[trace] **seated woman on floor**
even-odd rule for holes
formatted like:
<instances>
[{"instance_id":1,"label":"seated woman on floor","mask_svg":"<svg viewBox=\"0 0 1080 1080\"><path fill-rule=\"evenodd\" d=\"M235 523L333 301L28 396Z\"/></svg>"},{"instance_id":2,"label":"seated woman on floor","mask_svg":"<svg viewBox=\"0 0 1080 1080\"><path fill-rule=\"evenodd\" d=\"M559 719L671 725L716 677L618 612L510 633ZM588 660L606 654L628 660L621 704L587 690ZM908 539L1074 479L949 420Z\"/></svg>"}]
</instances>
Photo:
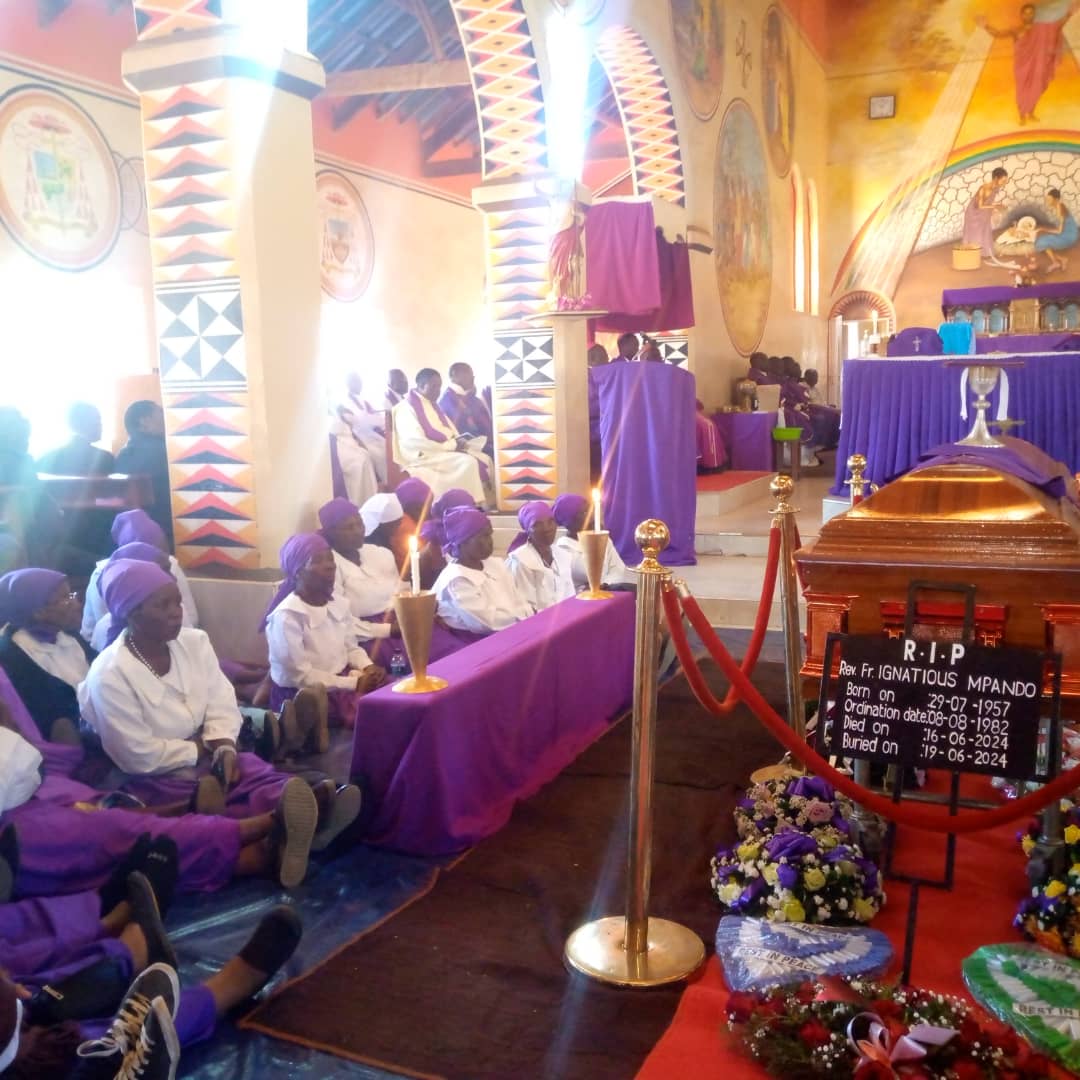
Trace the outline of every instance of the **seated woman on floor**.
<instances>
[{"instance_id":1,"label":"seated woman on floor","mask_svg":"<svg viewBox=\"0 0 1080 1080\"><path fill-rule=\"evenodd\" d=\"M394 492L401 506L404 516L410 520L406 523L412 533L425 521L431 511L433 496L432 490L429 485L419 478L410 476L402 480L396 487Z\"/></svg>"},{"instance_id":2,"label":"seated woman on floor","mask_svg":"<svg viewBox=\"0 0 1080 1080\"><path fill-rule=\"evenodd\" d=\"M433 590L438 597L438 615L450 629L474 636L485 636L530 616L532 612L528 602L519 594L512 575L503 561L494 556L493 528L488 517L477 509L459 508L448 511L444 517L447 553L451 560L435 582Z\"/></svg>"},{"instance_id":3,"label":"seated woman on floor","mask_svg":"<svg viewBox=\"0 0 1080 1080\"><path fill-rule=\"evenodd\" d=\"M551 507L541 500L525 504L518 510L518 520L522 530L511 543L506 561L519 595L527 601L533 614L575 595L572 575L572 560L565 550L554 547L558 529Z\"/></svg>"},{"instance_id":4,"label":"seated woman on floor","mask_svg":"<svg viewBox=\"0 0 1080 1080\"><path fill-rule=\"evenodd\" d=\"M172 561L170 556L155 545L139 541L135 541L121 546L105 562L102 569L121 559L128 559L155 564L172 576ZM95 655L103 650L112 638L112 616L106 611L98 621L89 640L90 646ZM184 605L184 626L195 628L195 623L191 618L188 608ZM95 586L98 591L102 588L102 577L98 575Z\"/></svg>"},{"instance_id":5,"label":"seated woman on floor","mask_svg":"<svg viewBox=\"0 0 1080 1080\"><path fill-rule=\"evenodd\" d=\"M0 664L30 712L43 737L52 742L81 745L78 729L79 711L76 689L85 678L95 654L78 635L81 611L66 576L56 571L41 569L24 569L5 574L0 582Z\"/></svg>"},{"instance_id":6,"label":"seated woman on floor","mask_svg":"<svg viewBox=\"0 0 1080 1080\"><path fill-rule=\"evenodd\" d=\"M264 623L269 651L272 686L270 707L275 708L305 689L314 692L323 702L323 718L317 733L317 752L325 753L330 743L326 724L332 720L339 726L353 726L360 697L385 682L386 670L373 664L359 642L368 638L371 624L355 618L345 597L335 596L338 568L330 543L317 533L304 533L291 537L281 548L280 559L285 578L268 608Z\"/></svg>"},{"instance_id":7,"label":"seated woman on floor","mask_svg":"<svg viewBox=\"0 0 1080 1080\"><path fill-rule=\"evenodd\" d=\"M557 497L552 507L555 522L567 531L555 541L555 549L566 553L571 559L572 578L575 589L588 588L589 584L582 547L578 534L586 528L592 506L591 501L577 494L565 494ZM625 586L632 581L631 575L609 538L607 544L601 579L604 586Z\"/></svg>"},{"instance_id":8,"label":"seated woman on floor","mask_svg":"<svg viewBox=\"0 0 1080 1080\"><path fill-rule=\"evenodd\" d=\"M367 500L359 510L365 530L367 545L386 549L391 553L400 574L408 564L409 555L408 538L412 534L413 524L411 519L406 518L398 497L392 493L380 493Z\"/></svg>"},{"instance_id":9,"label":"seated woman on floor","mask_svg":"<svg viewBox=\"0 0 1080 1080\"><path fill-rule=\"evenodd\" d=\"M476 508L475 501L469 493L462 489L450 489L432 503L428 516L419 529L421 588L430 590L447 563L443 549L446 543L444 520L445 515L449 510L457 508Z\"/></svg>"},{"instance_id":10,"label":"seated woman on floor","mask_svg":"<svg viewBox=\"0 0 1080 1080\"><path fill-rule=\"evenodd\" d=\"M172 1078L181 1050L213 1036L219 1019L257 993L295 952L303 933L300 919L292 908L281 904L264 914L244 947L204 982L182 989L174 967L176 960L162 922L168 904L157 883L133 872L126 898L103 914L98 893L84 892L57 898L24 900L0 908L0 942L8 972L0 974L0 1065L9 1060L12 1080L91 1080L98 1077ZM13 1040L5 1043L13 1019Z\"/></svg>"},{"instance_id":11,"label":"seated woman on floor","mask_svg":"<svg viewBox=\"0 0 1080 1080\"><path fill-rule=\"evenodd\" d=\"M155 561L148 548L156 549L168 563L161 563L174 579L181 593L185 627L197 628L199 621L198 609L188 580L175 557L169 554L167 540L160 526L142 510L133 510L117 514L110 532L118 550L109 558L126 557ZM108 614L100 582L101 573L110 560L106 559L98 563L87 585L80 635L99 652L108 638ZM265 667L221 658L223 670L242 698L257 705L264 704L268 694L266 686L267 672ZM127 547L135 543L147 546L134 549ZM122 548L126 555L118 555Z\"/></svg>"},{"instance_id":12,"label":"seated woman on floor","mask_svg":"<svg viewBox=\"0 0 1080 1080\"><path fill-rule=\"evenodd\" d=\"M243 722L233 689L221 671L213 648L205 632L183 627L179 589L169 575L152 563L123 560L110 564L104 575L104 595L113 620L114 641L96 658L78 692L83 721L100 739L104 750L123 774L119 787L151 806L195 798L214 802L227 816L242 817L270 811L282 803L294 830L289 878L302 873L317 828L345 827L334 813L334 797L327 797L322 805L309 787L290 784L296 778L276 770L253 754L238 752L236 742ZM358 791L352 790L343 801L359 811Z\"/></svg>"}]
</instances>

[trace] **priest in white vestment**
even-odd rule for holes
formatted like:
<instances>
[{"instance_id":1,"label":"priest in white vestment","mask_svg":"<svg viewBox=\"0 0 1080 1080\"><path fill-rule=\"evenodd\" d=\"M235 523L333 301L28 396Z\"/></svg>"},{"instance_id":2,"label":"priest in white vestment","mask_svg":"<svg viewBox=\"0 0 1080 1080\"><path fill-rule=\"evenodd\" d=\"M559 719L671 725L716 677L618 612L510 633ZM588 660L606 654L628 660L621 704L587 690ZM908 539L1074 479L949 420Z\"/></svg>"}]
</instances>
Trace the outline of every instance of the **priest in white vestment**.
<instances>
[{"instance_id":1,"label":"priest in white vestment","mask_svg":"<svg viewBox=\"0 0 1080 1080\"><path fill-rule=\"evenodd\" d=\"M375 407L364 397L362 381L357 373L350 373L346 380L346 396L339 407L338 414L348 423L357 442L368 454L379 484L363 497L367 498L387 482L387 471L385 425L386 421L385 410ZM350 501L358 501L350 494ZM348 416L344 416L344 410L348 411Z\"/></svg>"},{"instance_id":2,"label":"priest in white vestment","mask_svg":"<svg viewBox=\"0 0 1080 1080\"><path fill-rule=\"evenodd\" d=\"M452 488L465 489L480 505L490 502L486 490L492 479L492 460L480 450L483 438L467 439L461 436L454 425L437 404L442 388L441 376L434 369L424 368L416 376L416 386L393 411L393 458L401 467L428 484L436 498Z\"/></svg>"}]
</instances>

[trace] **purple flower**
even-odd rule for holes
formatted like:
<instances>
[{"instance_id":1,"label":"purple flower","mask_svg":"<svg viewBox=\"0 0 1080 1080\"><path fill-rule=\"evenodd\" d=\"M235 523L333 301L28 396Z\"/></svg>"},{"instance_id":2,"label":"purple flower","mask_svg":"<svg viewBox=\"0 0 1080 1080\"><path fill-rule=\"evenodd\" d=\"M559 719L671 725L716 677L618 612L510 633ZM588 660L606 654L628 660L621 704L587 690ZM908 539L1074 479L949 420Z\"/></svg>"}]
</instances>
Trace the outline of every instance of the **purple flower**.
<instances>
[{"instance_id":1,"label":"purple flower","mask_svg":"<svg viewBox=\"0 0 1080 1080\"><path fill-rule=\"evenodd\" d=\"M741 911L751 906L766 889L767 885L761 877L757 877L746 887L740 895L731 905L732 912Z\"/></svg>"},{"instance_id":2,"label":"purple flower","mask_svg":"<svg viewBox=\"0 0 1080 1080\"><path fill-rule=\"evenodd\" d=\"M846 834L850 835L851 827L849 820L843 816L843 815L838 809L830 823L838 830Z\"/></svg>"},{"instance_id":3,"label":"purple flower","mask_svg":"<svg viewBox=\"0 0 1080 1080\"><path fill-rule=\"evenodd\" d=\"M755 801L747 797L743 797L736 804L738 808L747 811L753 811L755 808Z\"/></svg>"},{"instance_id":4,"label":"purple flower","mask_svg":"<svg viewBox=\"0 0 1080 1080\"><path fill-rule=\"evenodd\" d=\"M801 796L807 798L814 798L829 802L833 801L835 797L834 789L828 782L818 777L809 776L795 778L787 787L787 796Z\"/></svg>"},{"instance_id":5,"label":"purple flower","mask_svg":"<svg viewBox=\"0 0 1080 1080\"><path fill-rule=\"evenodd\" d=\"M781 864L777 868L778 881L782 888L787 889L792 889L797 884L799 877L798 872L791 866L787 864Z\"/></svg>"},{"instance_id":6,"label":"purple flower","mask_svg":"<svg viewBox=\"0 0 1080 1080\"><path fill-rule=\"evenodd\" d=\"M818 846L816 841L812 836L793 830L787 830L776 834L766 842L766 852L771 860L776 861L782 858L794 859L805 855L818 853Z\"/></svg>"},{"instance_id":7,"label":"purple flower","mask_svg":"<svg viewBox=\"0 0 1080 1080\"><path fill-rule=\"evenodd\" d=\"M825 854L824 858L827 863L834 864L843 861L854 861L855 857L851 848L845 845L840 845Z\"/></svg>"}]
</instances>

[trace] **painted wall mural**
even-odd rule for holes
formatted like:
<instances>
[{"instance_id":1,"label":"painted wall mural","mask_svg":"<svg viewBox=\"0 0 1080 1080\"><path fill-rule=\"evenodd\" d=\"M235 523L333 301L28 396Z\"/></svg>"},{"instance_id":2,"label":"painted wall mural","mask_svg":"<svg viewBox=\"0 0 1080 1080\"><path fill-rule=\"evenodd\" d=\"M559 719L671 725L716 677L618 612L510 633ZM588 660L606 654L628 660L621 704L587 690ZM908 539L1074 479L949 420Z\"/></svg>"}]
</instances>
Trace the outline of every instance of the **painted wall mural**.
<instances>
[{"instance_id":1,"label":"painted wall mural","mask_svg":"<svg viewBox=\"0 0 1080 1080\"><path fill-rule=\"evenodd\" d=\"M714 260L723 315L733 344L741 355L750 355L761 341L768 315L772 284L772 237L768 167L763 143L749 106L741 99L733 99L725 113L716 151L714 190Z\"/></svg>"},{"instance_id":2,"label":"painted wall mural","mask_svg":"<svg viewBox=\"0 0 1080 1080\"><path fill-rule=\"evenodd\" d=\"M791 50L782 14L777 7L771 6L765 14L762 39L762 99L766 138L770 157L777 174L782 177L790 171L795 132L795 86Z\"/></svg>"},{"instance_id":3,"label":"painted wall mural","mask_svg":"<svg viewBox=\"0 0 1080 1080\"><path fill-rule=\"evenodd\" d=\"M120 178L113 154L98 126L81 107L65 95L34 84L15 87L0 99L0 220L16 242L37 259L56 270L83 271L101 262L112 251L121 230L123 203Z\"/></svg>"},{"instance_id":4,"label":"painted wall mural","mask_svg":"<svg viewBox=\"0 0 1080 1080\"><path fill-rule=\"evenodd\" d=\"M328 295L341 302L351 302L360 298L369 286L374 265L374 242L371 221L358 191L346 177L334 170L325 170L316 175L316 193L320 233L320 264L322 288Z\"/></svg>"},{"instance_id":5,"label":"painted wall mural","mask_svg":"<svg viewBox=\"0 0 1080 1080\"><path fill-rule=\"evenodd\" d=\"M724 6L721 0L671 0L672 25L676 48L687 98L694 113L702 120L710 119L715 113L720 101L723 83L725 35Z\"/></svg>"},{"instance_id":6,"label":"painted wall mural","mask_svg":"<svg viewBox=\"0 0 1080 1080\"><path fill-rule=\"evenodd\" d=\"M1080 266L1080 112L1080 4L1073 0L1046 0L1028 5L1008 0L914 0L898 16L857 0L836 0L836 17L847 33L832 36L830 59L832 194L856 209L846 237L836 231L844 253L832 282L834 297L866 288L893 300L900 324L937 324L941 288L1013 283L1018 273L1034 273L1037 281L1074 279ZM868 95L896 94L896 119L870 122L865 116Z\"/></svg>"}]
</instances>

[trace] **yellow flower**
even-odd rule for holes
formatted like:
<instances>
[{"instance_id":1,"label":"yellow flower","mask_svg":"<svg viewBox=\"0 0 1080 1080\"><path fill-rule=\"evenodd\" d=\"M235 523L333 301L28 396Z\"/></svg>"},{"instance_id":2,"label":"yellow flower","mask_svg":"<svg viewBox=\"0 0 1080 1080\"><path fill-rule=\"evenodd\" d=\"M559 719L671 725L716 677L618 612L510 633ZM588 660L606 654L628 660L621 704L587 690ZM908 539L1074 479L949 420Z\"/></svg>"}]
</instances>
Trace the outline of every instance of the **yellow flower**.
<instances>
[{"instance_id":1,"label":"yellow flower","mask_svg":"<svg viewBox=\"0 0 1080 1080\"><path fill-rule=\"evenodd\" d=\"M1023 852L1028 857L1034 849L1036 843L1034 838L1028 835L1024 835L1021 840L1021 844Z\"/></svg>"},{"instance_id":2,"label":"yellow flower","mask_svg":"<svg viewBox=\"0 0 1080 1080\"><path fill-rule=\"evenodd\" d=\"M1080 875L1080 862L1073 864L1068 871L1069 875L1075 876Z\"/></svg>"},{"instance_id":3,"label":"yellow flower","mask_svg":"<svg viewBox=\"0 0 1080 1080\"><path fill-rule=\"evenodd\" d=\"M739 859L745 861L750 861L756 859L760 851L760 845L757 843L745 843L739 846L736 853Z\"/></svg>"},{"instance_id":4,"label":"yellow flower","mask_svg":"<svg viewBox=\"0 0 1080 1080\"><path fill-rule=\"evenodd\" d=\"M1080 842L1080 826L1074 825L1069 825L1064 831L1064 838L1066 843L1070 845L1074 845Z\"/></svg>"},{"instance_id":5,"label":"yellow flower","mask_svg":"<svg viewBox=\"0 0 1080 1080\"><path fill-rule=\"evenodd\" d=\"M819 868L811 868L804 873L803 878L804 883L807 889L811 891L815 891L824 887L826 880L824 873Z\"/></svg>"},{"instance_id":6,"label":"yellow flower","mask_svg":"<svg viewBox=\"0 0 1080 1080\"><path fill-rule=\"evenodd\" d=\"M859 922L868 922L873 918L876 913L875 905L871 901L861 898L857 898L854 902L854 913Z\"/></svg>"},{"instance_id":7,"label":"yellow flower","mask_svg":"<svg viewBox=\"0 0 1080 1080\"><path fill-rule=\"evenodd\" d=\"M762 871L762 876L766 882L771 887L775 887L778 882L778 870L775 865L769 864Z\"/></svg>"},{"instance_id":8,"label":"yellow flower","mask_svg":"<svg viewBox=\"0 0 1080 1080\"><path fill-rule=\"evenodd\" d=\"M819 847L823 850L830 850L836 847L838 842L837 836L833 833L826 830L822 830L821 835L818 836L818 841Z\"/></svg>"},{"instance_id":9,"label":"yellow flower","mask_svg":"<svg viewBox=\"0 0 1080 1080\"><path fill-rule=\"evenodd\" d=\"M742 891L742 887L736 883L729 883L720 887L718 896L721 902L726 905L731 905L738 897Z\"/></svg>"},{"instance_id":10,"label":"yellow flower","mask_svg":"<svg viewBox=\"0 0 1080 1080\"><path fill-rule=\"evenodd\" d=\"M798 900L793 898L785 903L782 910L785 920L791 922L804 922L806 918L806 914L802 905Z\"/></svg>"},{"instance_id":11,"label":"yellow flower","mask_svg":"<svg viewBox=\"0 0 1080 1080\"><path fill-rule=\"evenodd\" d=\"M1045 895L1049 898L1055 898L1066 893L1067 887L1065 883L1058 879L1054 879L1045 889Z\"/></svg>"}]
</instances>

